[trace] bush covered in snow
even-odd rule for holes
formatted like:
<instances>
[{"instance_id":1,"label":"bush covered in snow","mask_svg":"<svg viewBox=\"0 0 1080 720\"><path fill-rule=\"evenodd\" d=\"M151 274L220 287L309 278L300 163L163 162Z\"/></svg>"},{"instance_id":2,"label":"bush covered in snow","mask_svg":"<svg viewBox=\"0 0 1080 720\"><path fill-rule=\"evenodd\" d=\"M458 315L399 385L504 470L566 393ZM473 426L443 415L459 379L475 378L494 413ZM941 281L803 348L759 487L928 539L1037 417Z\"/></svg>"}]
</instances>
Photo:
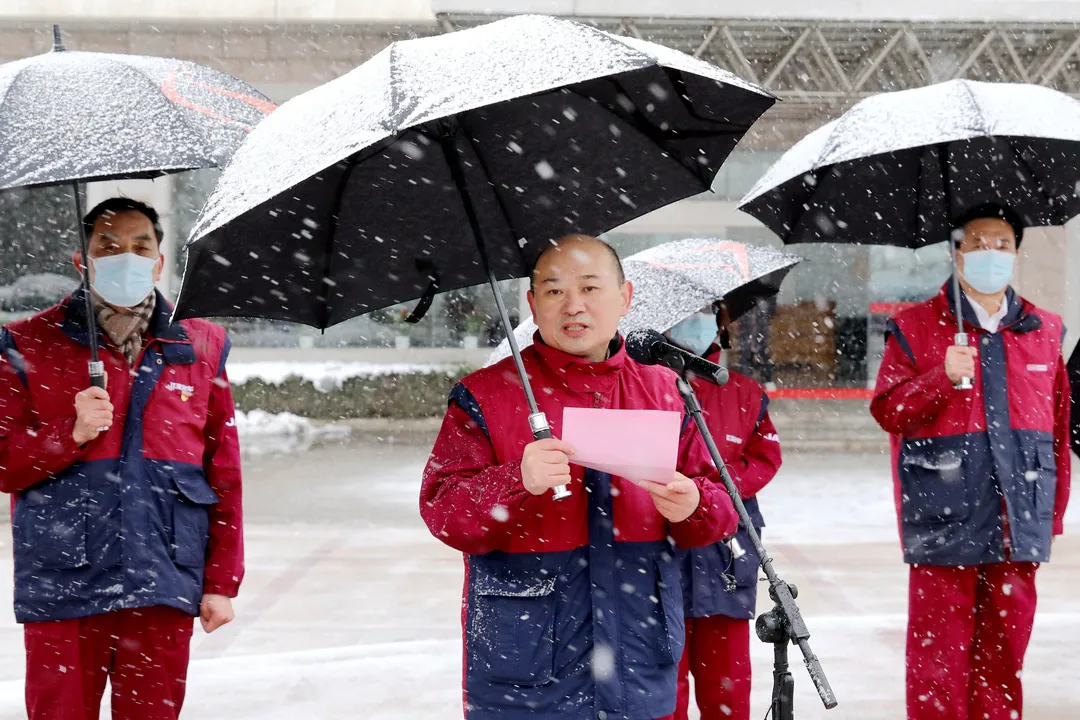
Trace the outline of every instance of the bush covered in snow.
<instances>
[{"instance_id":1,"label":"bush covered in snow","mask_svg":"<svg viewBox=\"0 0 1080 720\"><path fill-rule=\"evenodd\" d=\"M386 365L378 372L359 374L325 372L325 368L295 366L286 374L254 373L239 365L228 368L237 409L243 411L261 410L273 413L291 413L304 418L373 418L406 419L437 417L445 414L449 392L456 382L471 370L466 367L435 369L419 366L397 369Z\"/></svg>"}]
</instances>

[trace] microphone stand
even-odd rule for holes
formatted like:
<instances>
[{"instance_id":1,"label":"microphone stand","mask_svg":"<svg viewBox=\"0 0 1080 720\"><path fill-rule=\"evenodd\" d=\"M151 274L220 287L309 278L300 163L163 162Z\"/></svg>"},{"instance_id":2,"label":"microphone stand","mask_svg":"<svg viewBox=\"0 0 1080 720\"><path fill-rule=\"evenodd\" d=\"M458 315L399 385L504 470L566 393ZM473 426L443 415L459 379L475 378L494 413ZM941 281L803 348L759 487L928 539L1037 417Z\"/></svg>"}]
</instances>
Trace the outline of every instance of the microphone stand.
<instances>
[{"instance_id":1,"label":"microphone stand","mask_svg":"<svg viewBox=\"0 0 1080 720\"><path fill-rule=\"evenodd\" d=\"M796 604L797 588L785 582L778 576L742 501L741 496L732 479L705 422L701 406L684 373L679 373L677 386L688 413L692 416L720 474L726 489L760 559L760 565L770 584L770 596L774 602L774 608L756 619L756 632L761 641L772 644L774 648L774 680L771 706L772 720L793 720L794 680L788 668L788 643L796 643L800 648L809 674L826 709L833 709L838 703L818 660L809 646L810 633Z\"/></svg>"}]
</instances>

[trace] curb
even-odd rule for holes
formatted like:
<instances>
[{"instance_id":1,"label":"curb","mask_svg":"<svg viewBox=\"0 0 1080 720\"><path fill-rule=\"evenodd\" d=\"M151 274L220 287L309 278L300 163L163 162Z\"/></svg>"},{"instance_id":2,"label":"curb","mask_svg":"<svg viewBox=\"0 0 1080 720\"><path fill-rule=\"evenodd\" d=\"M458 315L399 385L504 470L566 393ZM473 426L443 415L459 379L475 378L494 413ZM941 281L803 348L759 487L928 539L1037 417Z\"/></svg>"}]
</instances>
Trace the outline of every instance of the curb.
<instances>
[{"instance_id":1,"label":"curb","mask_svg":"<svg viewBox=\"0 0 1080 720\"><path fill-rule=\"evenodd\" d=\"M402 440L418 444L433 443L442 423L442 418L430 418L407 420L380 418L334 420L326 419L311 419L315 426L339 425L351 428L351 438L371 441ZM781 433L781 447L784 452L801 453L887 453L889 449L888 436L883 433L868 434L861 429L846 435L842 431L827 438L800 438L789 433L795 428L778 428ZM783 430L790 430L786 439Z\"/></svg>"}]
</instances>

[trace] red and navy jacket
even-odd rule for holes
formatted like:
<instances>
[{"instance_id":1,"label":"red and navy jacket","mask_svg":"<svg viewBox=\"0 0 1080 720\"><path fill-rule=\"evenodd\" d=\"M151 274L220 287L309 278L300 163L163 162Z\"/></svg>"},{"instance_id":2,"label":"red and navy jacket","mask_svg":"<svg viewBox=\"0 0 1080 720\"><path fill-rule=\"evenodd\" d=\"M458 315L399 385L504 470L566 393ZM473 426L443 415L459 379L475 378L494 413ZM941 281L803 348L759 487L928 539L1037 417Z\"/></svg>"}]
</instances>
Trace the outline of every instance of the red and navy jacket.
<instances>
[{"instance_id":1,"label":"red and navy jacket","mask_svg":"<svg viewBox=\"0 0 1080 720\"><path fill-rule=\"evenodd\" d=\"M105 365L115 420L108 431L81 447L72 439L75 395L88 386L87 364L90 357L83 291L78 291L62 303L32 317L7 325L0 334L0 490L12 494L16 618L20 623L78 618L127 608L170 606L195 615L204 592L235 597L244 572L241 507L241 467L231 391L224 371L230 344L222 327L202 320L169 321L170 306L159 293L142 353L132 367L104 333L100 334L100 358Z\"/></svg>"},{"instance_id":2,"label":"red and navy jacket","mask_svg":"<svg viewBox=\"0 0 1080 720\"><path fill-rule=\"evenodd\" d=\"M755 528L760 531L765 524L755 495L774 478L782 462L778 436L768 413L768 398L760 384L744 375L729 370L729 380L724 386L718 386L698 380L691 381L703 409L707 425L738 489ZM720 615L740 619L751 619L755 616L759 558L742 523L731 540L680 552L686 614L690 617L706 617ZM713 363L719 361L720 349L714 346L705 355ZM725 577L734 583L734 590L730 591ZM732 551L733 546L742 552L736 558Z\"/></svg>"},{"instance_id":3,"label":"red and navy jacket","mask_svg":"<svg viewBox=\"0 0 1080 720\"><path fill-rule=\"evenodd\" d=\"M983 331L968 301L963 301L963 323L978 352L973 391L956 390L944 371L945 350L954 343L956 324L951 284L947 284L933 299L896 315L888 325L886 347L870 412L891 436L894 483L905 561L931 565L971 565L1009 560L1039 562L1049 560L1052 534L1061 534L1070 481L1069 432L1070 398L1069 385L1061 350L1064 331L1060 318L1007 291L1008 311L996 334Z\"/></svg>"},{"instance_id":4,"label":"red and navy jacket","mask_svg":"<svg viewBox=\"0 0 1080 720\"><path fill-rule=\"evenodd\" d=\"M423 478L419 510L434 537L466 554L463 610L465 707L468 720L535 718L652 720L674 712L678 663L684 641L683 603L678 564L670 538L683 548L708 545L734 533L738 519L694 426L684 422L677 469L696 480L702 495L699 507L685 522L669 523L657 511L648 493L628 480L572 465L571 498L555 502L550 492L536 497L524 490L519 466L525 446L532 441L525 397L511 358L467 376L451 393L449 408ZM642 366L628 358L619 337L608 360L592 364L548 347L539 338L522 353L539 404L558 438L564 407L684 410L671 370Z\"/></svg>"}]
</instances>

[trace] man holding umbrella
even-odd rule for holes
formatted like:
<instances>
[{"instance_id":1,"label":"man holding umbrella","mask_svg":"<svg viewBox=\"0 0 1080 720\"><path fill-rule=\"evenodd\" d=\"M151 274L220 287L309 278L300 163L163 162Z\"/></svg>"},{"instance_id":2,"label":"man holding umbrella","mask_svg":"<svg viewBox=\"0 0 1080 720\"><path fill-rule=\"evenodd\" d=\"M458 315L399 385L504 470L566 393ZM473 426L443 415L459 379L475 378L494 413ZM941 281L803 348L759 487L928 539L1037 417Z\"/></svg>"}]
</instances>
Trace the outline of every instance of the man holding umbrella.
<instances>
[{"instance_id":1,"label":"man holding umbrella","mask_svg":"<svg viewBox=\"0 0 1080 720\"><path fill-rule=\"evenodd\" d=\"M686 643L680 665L676 720L687 719L690 698L689 675L693 672L697 704L702 720L749 720L751 683L750 622L755 616L759 559L743 527L730 539L705 547L680 552L686 613ZM755 495L773 479L782 462L777 432L768 414L768 398L761 385L750 378L729 370L729 381L721 387L697 380L691 381L707 418L709 429L740 490L741 496L758 532L764 525ZM719 302L679 322L665 334L672 343L716 363L727 365L729 310L725 303Z\"/></svg>"},{"instance_id":2,"label":"man holding umbrella","mask_svg":"<svg viewBox=\"0 0 1080 720\"><path fill-rule=\"evenodd\" d=\"M684 633L679 570L669 537L683 547L705 546L733 533L738 520L729 498L713 480L717 474L692 424L684 424L675 478L656 478L647 491L617 477L572 466L574 449L558 439L532 441L511 359L468 375L451 393L450 406L424 476L420 508L428 527L438 539L465 553L466 579L463 608L465 708L469 720L543 717L652 719L669 717L675 706L676 674ZM617 327L629 308L633 290L613 249L595 238L573 234L548 247L535 264L529 300L539 330L536 342L522 354L542 411L552 420L556 436L564 407L683 410L671 371L629 361ZM567 483L574 492L557 503L549 490Z\"/></svg>"},{"instance_id":3,"label":"man holding umbrella","mask_svg":"<svg viewBox=\"0 0 1080 720\"><path fill-rule=\"evenodd\" d=\"M948 282L937 296L892 318L871 412L891 437L896 494L905 559L910 565L907 683L908 718L970 720L1020 718L1022 711L1021 671L1036 608L1035 574L1041 562L1049 561L1052 536L1060 534L1069 491L1069 385L1060 349L1064 332L1060 318L1020 298L1008 285L1024 225L1015 211L1001 205L981 205L954 220L963 326L973 339L971 347L955 345L954 290ZM973 382L971 389L957 389L965 377Z\"/></svg>"},{"instance_id":4,"label":"man holding umbrella","mask_svg":"<svg viewBox=\"0 0 1080 720\"><path fill-rule=\"evenodd\" d=\"M170 324L170 305L153 287L162 272L161 231L155 210L134 200L115 198L98 205L85 218L92 305L99 328L106 388L72 386L85 376L90 353L84 289L38 315L7 325L0 334L0 490L12 494L16 618L24 627L27 661L26 700L30 720L96 720L106 681L111 682L113 718L128 720L176 720L183 704L193 618L198 614L207 633L233 620L232 605L243 575L240 461L232 400L225 369L230 344L222 328L200 319ZM75 262L80 269L87 259L77 252Z\"/></svg>"}]
</instances>

